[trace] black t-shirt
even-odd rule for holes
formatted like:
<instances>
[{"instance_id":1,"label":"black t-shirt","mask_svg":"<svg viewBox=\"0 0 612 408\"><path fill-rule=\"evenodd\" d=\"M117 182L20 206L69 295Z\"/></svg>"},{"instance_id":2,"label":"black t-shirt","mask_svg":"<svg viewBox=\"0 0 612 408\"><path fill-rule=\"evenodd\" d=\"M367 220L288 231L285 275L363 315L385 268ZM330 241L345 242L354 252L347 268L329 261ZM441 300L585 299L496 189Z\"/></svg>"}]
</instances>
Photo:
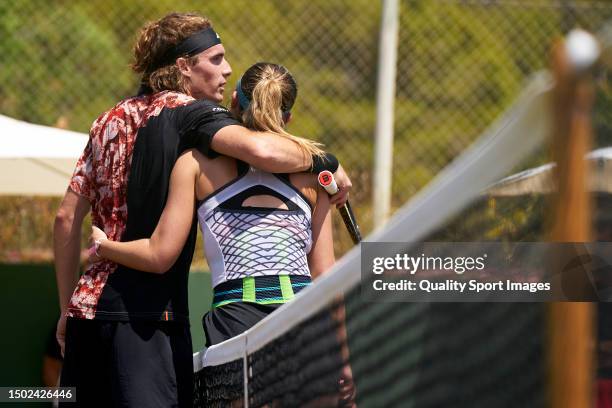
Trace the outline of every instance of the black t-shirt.
<instances>
[{"instance_id":1,"label":"black t-shirt","mask_svg":"<svg viewBox=\"0 0 612 408\"><path fill-rule=\"evenodd\" d=\"M239 124L226 109L208 101L200 100L184 106L163 109L158 116L152 117L139 129L134 147L127 189L127 201L128 213L126 229L121 241L128 241L151 237L161 216L167 200L171 172L178 157L185 149L196 148L209 158L218 155L211 148L211 140L219 130L226 126ZM195 216L189 234L183 249L174 265L164 274L147 273L119 265L115 272L110 274L99 300L96 312L96 319L119 320L146 319L188 321L188 274L193 255L196 238L196 221Z\"/></svg>"}]
</instances>

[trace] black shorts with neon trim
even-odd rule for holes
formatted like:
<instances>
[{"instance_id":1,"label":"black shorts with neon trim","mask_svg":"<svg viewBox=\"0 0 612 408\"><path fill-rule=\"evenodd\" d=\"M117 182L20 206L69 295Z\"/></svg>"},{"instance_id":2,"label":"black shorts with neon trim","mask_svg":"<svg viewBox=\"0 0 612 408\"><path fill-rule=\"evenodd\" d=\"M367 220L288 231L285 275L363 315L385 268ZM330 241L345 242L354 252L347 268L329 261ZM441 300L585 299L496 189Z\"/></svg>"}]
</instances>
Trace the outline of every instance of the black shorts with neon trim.
<instances>
[{"instance_id":1,"label":"black shorts with neon trim","mask_svg":"<svg viewBox=\"0 0 612 408\"><path fill-rule=\"evenodd\" d=\"M308 276L288 275L280 275L278 276L267 276L249 277L227 281L215 287L212 310L205 314L202 321L207 347L220 343L244 332L249 329L283 304L292 300L294 296L310 284L312 279Z\"/></svg>"}]
</instances>

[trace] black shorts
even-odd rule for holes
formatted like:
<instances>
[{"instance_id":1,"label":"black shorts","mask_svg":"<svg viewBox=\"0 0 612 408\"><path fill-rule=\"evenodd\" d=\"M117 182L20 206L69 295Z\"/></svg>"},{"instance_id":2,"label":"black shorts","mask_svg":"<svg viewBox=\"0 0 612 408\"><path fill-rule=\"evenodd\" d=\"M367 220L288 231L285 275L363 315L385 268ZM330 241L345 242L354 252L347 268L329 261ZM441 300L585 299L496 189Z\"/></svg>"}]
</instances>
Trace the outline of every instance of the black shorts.
<instances>
[{"instance_id":1,"label":"black shorts","mask_svg":"<svg viewBox=\"0 0 612 408\"><path fill-rule=\"evenodd\" d=\"M262 304L243 302L235 302L214 308L205 314L202 320L203 327L206 338L206 346L208 347L220 343L244 332L281 306L283 304Z\"/></svg>"},{"instance_id":2,"label":"black shorts","mask_svg":"<svg viewBox=\"0 0 612 408\"><path fill-rule=\"evenodd\" d=\"M193 369L191 336L188 324L173 322L152 322L144 321L128 322L74 319L68 319L66 330L66 346L60 386L76 387L77 403L64 403L68 407L191 407L193 400Z\"/></svg>"}]
</instances>

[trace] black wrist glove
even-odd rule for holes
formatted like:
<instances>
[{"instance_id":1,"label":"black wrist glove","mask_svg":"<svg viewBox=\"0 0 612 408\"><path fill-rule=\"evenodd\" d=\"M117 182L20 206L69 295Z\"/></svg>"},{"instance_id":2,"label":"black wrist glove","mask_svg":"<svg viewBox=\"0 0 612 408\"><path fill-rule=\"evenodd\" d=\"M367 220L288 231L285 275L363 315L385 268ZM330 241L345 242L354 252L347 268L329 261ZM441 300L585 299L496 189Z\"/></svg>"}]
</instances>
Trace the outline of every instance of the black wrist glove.
<instances>
[{"instance_id":1,"label":"black wrist glove","mask_svg":"<svg viewBox=\"0 0 612 408\"><path fill-rule=\"evenodd\" d=\"M315 155L312 156L312 166L309 173L318 174L322 171L327 170L331 172L331 173L335 173L339 166L338 160L333 154L329 153L325 153L323 156Z\"/></svg>"}]
</instances>

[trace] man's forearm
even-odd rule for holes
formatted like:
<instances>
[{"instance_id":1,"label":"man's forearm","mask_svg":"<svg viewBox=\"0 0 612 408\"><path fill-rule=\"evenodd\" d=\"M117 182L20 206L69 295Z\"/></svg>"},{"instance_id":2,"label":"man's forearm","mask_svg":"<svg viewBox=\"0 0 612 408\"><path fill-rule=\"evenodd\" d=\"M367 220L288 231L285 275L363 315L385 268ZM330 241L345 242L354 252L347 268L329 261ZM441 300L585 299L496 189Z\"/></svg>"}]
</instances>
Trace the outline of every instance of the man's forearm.
<instances>
[{"instance_id":1,"label":"man's forearm","mask_svg":"<svg viewBox=\"0 0 612 408\"><path fill-rule=\"evenodd\" d=\"M66 194L61 204L56 217L54 227L54 252L57 286L58 284L60 307L63 314L66 311L73 291L76 285L80 263L81 235L81 229L83 220L90 210L89 202L83 197L69 189Z\"/></svg>"},{"instance_id":2,"label":"man's forearm","mask_svg":"<svg viewBox=\"0 0 612 408\"><path fill-rule=\"evenodd\" d=\"M80 227L78 228L73 224L73 220L68 218L57 217L54 227L54 250L56 277L59 295L60 308L62 313L65 313L68 307L70 299L76 285L80 261Z\"/></svg>"},{"instance_id":3,"label":"man's forearm","mask_svg":"<svg viewBox=\"0 0 612 408\"><path fill-rule=\"evenodd\" d=\"M257 155L253 155L252 159L257 163L249 163L262 170L274 173L292 173L306 171L310 170L312 163L312 157L304 152L297 143L289 139L267 132L258 132L256 137L261 139L257 141L262 145L259 148L261 154Z\"/></svg>"},{"instance_id":4,"label":"man's forearm","mask_svg":"<svg viewBox=\"0 0 612 408\"><path fill-rule=\"evenodd\" d=\"M221 154L236 158L264 171L276 173L288 173L306 171L310 169L312 164L312 158L300 149L299 145L291 140L270 132L255 132L241 126L233 125L221 129L215 134L211 144L212 149Z\"/></svg>"}]
</instances>

